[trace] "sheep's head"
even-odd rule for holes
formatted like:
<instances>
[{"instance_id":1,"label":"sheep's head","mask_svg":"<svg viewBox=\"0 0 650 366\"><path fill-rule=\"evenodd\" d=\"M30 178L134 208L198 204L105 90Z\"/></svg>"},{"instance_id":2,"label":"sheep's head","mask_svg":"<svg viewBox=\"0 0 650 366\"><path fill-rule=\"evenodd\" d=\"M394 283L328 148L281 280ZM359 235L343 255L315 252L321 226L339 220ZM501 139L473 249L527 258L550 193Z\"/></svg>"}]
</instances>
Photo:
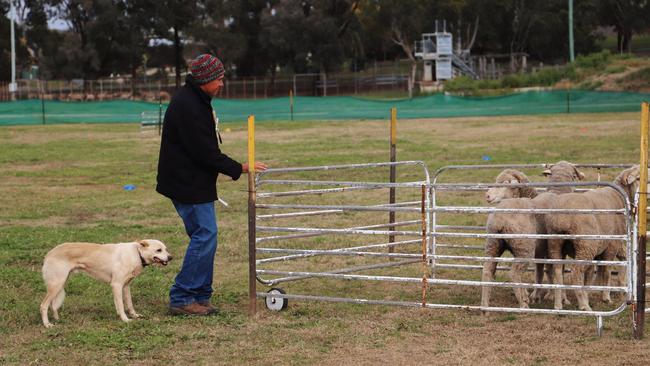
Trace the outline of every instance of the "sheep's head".
<instances>
[{"instance_id":1,"label":"sheep's head","mask_svg":"<svg viewBox=\"0 0 650 366\"><path fill-rule=\"evenodd\" d=\"M585 179L585 174L578 170L576 166L570 162L564 161L559 161L551 166L542 173L545 176L549 177L549 182L570 182L577 181Z\"/></svg>"},{"instance_id":2,"label":"sheep's head","mask_svg":"<svg viewBox=\"0 0 650 366\"><path fill-rule=\"evenodd\" d=\"M615 178L614 183L621 187L625 190L628 195L629 199L633 202L634 200L634 196L639 188L640 180L640 170L639 165L636 165L623 171Z\"/></svg>"},{"instance_id":3,"label":"sheep's head","mask_svg":"<svg viewBox=\"0 0 650 366\"><path fill-rule=\"evenodd\" d=\"M501 202L504 199L512 198L529 197L526 193L525 187L492 187L486 193L485 198L487 203L494 204ZM513 184L524 183L528 183L530 182L527 176L522 172L512 169L505 169L496 177L496 183Z\"/></svg>"}]
</instances>

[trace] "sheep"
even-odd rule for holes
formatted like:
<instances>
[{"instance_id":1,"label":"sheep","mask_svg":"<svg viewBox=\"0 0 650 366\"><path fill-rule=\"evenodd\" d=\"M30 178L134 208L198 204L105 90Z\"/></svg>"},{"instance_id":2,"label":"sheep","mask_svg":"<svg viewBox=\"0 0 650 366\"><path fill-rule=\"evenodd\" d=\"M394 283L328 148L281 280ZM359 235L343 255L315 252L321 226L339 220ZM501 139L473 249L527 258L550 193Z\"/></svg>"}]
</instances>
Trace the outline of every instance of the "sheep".
<instances>
[{"instance_id":1,"label":"sheep","mask_svg":"<svg viewBox=\"0 0 650 366\"><path fill-rule=\"evenodd\" d=\"M625 218L621 215L569 214L562 214L552 215L548 214L543 217L548 234L593 235L599 234L606 235L621 235L626 233L626 225ZM625 257L625 244L618 240L548 239L548 258L559 259L563 256L563 250L572 257L579 260L592 260L596 259L608 260L621 259ZM550 208L559 209L621 209L625 207L625 203L618 191L611 187L603 187L589 190L583 193L570 193L559 196L552 202ZM639 167L635 166L622 171L613 182L622 188L632 203L639 184ZM579 264L570 264L569 284L580 285L585 284L584 266ZM585 290L574 290L580 310L590 311L588 295ZM563 284L563 273L561 264L553 264L554 284ZM609 284L611 275L609 268L600 268L599 273L603 284ZM558 296L561 290L556 289L554 309L562 309L562 304ZM606 290L603 294L603 300L610 301L609 294ZM587 283L591 281L591 276L586 276Z\"/></svg>"},{"instance_id":2,"label":"sheep","mask_svg":"<svg viewBox=\"0 0 650 366\"><path fill-rule=\"evenodd\" d=\"M537 193L534 187L492 187L486 193L485 198L488 203L496 204L505 199L518 198L533 198L537 196ZM514 169L505 169L496 177L496 183L508 183L512 184L525 183L529 183L528 177L523 173Z\"/></svg>"},{"instance_id":3,"label":"sheep","mask_svg":"<svg viewBox=\"0 0 650 366\"><path fill-rule=\"evenodd\" d=\"M498 187L489 189L486 195L486 202L491 203L498 203L497 208L526 209L545 208L556 194L563 193L571 187L561 187L538 195L535 189L531 187ZM508 214L490 213L487 220L487 233L537 234L535 233L545 233L544 223L539 215L531 214ZM485 249L485 257L497 257L502 255L505 250L509 251L517 258L546 258L546 241L541 239L532 239L510 238L503 239L487 238ZM578 171L573 164L561 160L542 173L549 177L550 182L562 182L579 180L584 178L584 174ZM496 183L529 183L528 178L520 172L507 169L497 176ZM510 272L511 281L519 283L526 268L527 263L513 263ZM483 266L482 281L487 282L493 281L497 264L496 262L485 262ZM529 298L526 290L522 288L514 288L515 295L521 308L528 308ZM488 307L491 290L490 286L484 286L482 290L482 299L480 304L484 307ZM536 264L536 283L542 283L544 264ZM536 299L540 293L535 290L530 298ZM549 270L549 282L553 282Z\"/></svg>"}]
</instances>

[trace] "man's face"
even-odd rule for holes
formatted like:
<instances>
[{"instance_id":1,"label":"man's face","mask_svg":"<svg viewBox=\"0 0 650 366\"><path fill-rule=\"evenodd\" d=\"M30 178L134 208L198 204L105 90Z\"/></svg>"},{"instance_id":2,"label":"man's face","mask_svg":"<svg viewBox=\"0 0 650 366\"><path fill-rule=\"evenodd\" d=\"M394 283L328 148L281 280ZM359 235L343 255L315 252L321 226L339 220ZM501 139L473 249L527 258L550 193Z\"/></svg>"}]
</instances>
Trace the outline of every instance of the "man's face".
<instances>
[{"instance_id":1,"label":"man's face","mask_svg":"<svg viewBox=\"0 0 650 366\"><path fill-rule=\"evenodd\" d=\"M205 84L201 85L201 89L209 95L215 98L223 86L223 78L219 78Z\"/></svg>"}]
</instances>

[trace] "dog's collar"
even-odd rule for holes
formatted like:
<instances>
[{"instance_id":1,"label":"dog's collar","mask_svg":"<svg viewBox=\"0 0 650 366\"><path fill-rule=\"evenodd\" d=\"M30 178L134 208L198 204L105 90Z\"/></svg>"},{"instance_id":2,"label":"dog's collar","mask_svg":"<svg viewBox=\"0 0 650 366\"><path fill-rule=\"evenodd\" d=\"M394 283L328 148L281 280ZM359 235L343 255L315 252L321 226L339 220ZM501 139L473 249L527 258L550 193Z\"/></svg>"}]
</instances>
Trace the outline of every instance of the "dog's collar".
<instances>
[{"instance_id":1,"label":"dog's collar","mask_svg":"<svg viewBox=\"0 0 650 366\"><path fill-rule=\"evenodd\" d=\"M141 255L138 250L139 257L141 261L141 264L143 268L149 265Z\"/></svg>"}]
</instances>

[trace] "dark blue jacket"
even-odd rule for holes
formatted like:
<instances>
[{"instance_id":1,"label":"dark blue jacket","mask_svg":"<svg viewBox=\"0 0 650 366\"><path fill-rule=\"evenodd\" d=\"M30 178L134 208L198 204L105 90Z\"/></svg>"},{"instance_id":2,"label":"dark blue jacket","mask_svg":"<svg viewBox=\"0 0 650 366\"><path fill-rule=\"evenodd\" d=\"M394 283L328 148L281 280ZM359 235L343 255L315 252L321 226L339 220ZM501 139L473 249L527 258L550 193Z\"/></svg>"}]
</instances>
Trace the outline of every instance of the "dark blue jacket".
<instances>
[{"instance_id":1,"label":"dark blue jacket","mask_svg":"<svg viewBox=\"0 0 650 366\"><path fill-rule=\"evenodd\" d=\"M186 84L173 96L167 109L164 118L159 158L156 191L173 200L183 203L205 203L217 200L216 182L219 172L229 176L236 181L242 173L242 165L221 152L218 145L217 137L210 96L203 91L189 75L186 80Z\"/></svg>"}]
</instances>

